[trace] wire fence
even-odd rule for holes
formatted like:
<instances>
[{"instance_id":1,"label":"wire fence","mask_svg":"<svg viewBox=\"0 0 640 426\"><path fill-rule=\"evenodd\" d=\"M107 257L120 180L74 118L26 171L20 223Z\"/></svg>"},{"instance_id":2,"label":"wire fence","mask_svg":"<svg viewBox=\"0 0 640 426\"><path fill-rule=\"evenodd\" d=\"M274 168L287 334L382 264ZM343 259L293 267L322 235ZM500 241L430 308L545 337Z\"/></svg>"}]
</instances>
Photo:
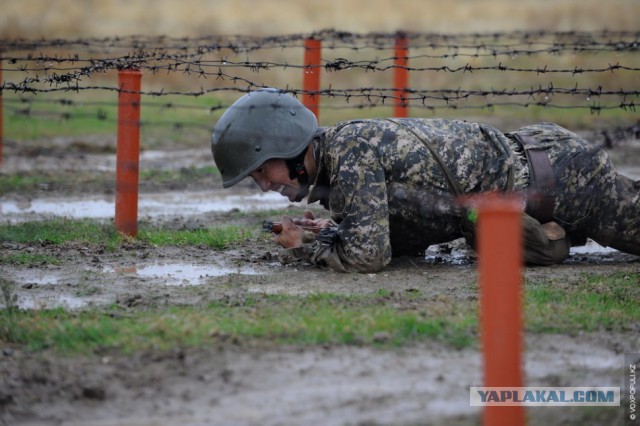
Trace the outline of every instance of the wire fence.
<instances>
[{"instance_id":1,"label":"wire fence","mask_svg":"<svg viewBox=\"0 0 640 426\"><path fill-rule=\"evenodd\" d=\"M298 96L312 94L327 102L325 108L373 108L386 106L399 99L410 107L434 110L445 108L491 108L506 106L584 109L591 113L612 109L636 111L640 89L637 84L640 67L640 32L612 31L590 32L523 32L479 34L379 33L357 34L330 30L317 33L267 37L217 36L195 38L137 37L93 38L70 40L2 40L3 66L2 92L20 95L63 92L67 102L69 94L84 91L119 91L110 71L131 69L141 70L152 81L140 94L156 97L175 95L196 97L229 93L242 93L266 86L274 86ZM302 51L307 40L316 40L321 43L321 64L304 63ZM410 73L410 83L399 95L389 75L399 67ZM301 84L303 73L321 71L321 89L312 93ZM398 65L396 45L399 36L407 41L405 65ZM224 109L228 104L214 104L211 108Z\"/></svg>"}]
</instances>

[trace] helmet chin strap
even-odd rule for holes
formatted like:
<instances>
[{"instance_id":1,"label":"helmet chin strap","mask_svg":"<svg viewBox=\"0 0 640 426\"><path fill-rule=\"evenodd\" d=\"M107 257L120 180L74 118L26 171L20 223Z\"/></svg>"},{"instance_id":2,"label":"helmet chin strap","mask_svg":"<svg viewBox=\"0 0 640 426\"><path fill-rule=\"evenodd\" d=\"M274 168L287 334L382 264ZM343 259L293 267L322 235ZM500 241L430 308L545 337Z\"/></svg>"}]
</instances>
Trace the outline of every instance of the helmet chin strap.
<instances>
[{"instance_id":1,"label":"helmet chin strap","mask_svg":"<svg viewBox=\"0 0 640 426\"><path fill-rule=\"evenodd\" d=\"M307 150L306 149L294 158L285 160L287 166L289 170L289 178L292 180L297 179L301 186L299 191L296 197L295 201L300 202L309 192L309 178L304 162Z\"/></svg>"}]
</instances>

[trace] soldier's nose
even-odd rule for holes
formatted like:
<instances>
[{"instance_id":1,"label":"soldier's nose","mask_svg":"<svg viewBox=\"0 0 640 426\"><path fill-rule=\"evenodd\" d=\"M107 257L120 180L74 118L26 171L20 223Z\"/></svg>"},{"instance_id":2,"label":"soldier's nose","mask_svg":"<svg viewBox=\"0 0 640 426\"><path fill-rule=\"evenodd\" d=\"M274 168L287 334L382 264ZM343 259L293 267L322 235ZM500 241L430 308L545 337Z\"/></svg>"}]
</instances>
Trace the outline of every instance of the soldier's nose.
<instances>
[{"instance_id":1,"label":"soldier's nose","mask_svg":"<svg viewBox=\"0 0 640 426\"><path fill-rule=\"evenodd\" d=\"M254 180L254 181L260 188L263 192L266 192L270 190L271 184L264 179L261 178L257 176L252 176Z\"/></svg>"}]
</instances>

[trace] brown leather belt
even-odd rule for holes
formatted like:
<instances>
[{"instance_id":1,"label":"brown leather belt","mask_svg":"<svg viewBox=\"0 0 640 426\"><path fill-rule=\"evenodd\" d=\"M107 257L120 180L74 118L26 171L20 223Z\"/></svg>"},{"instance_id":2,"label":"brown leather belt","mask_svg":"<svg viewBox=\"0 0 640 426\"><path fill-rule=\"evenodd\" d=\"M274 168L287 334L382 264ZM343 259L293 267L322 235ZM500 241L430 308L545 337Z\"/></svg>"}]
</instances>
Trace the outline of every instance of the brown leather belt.
<instances>
[{"instance_id":1,"label":"brown leather belt","mask_svg":"<svg viewBox=\"0 0 640 426\"><path fill-rule=\"evenodd\" d=\"M531 194L528 198L531 215L543 224L553 220L553 214L555 206L555 180L551 163L549 158L543 147L538 146L537 141L529 135L524 135L513 132L513 136L523 145L530 168L530 186L537 189L536 194Z\"/></svg>"}]
</instances>

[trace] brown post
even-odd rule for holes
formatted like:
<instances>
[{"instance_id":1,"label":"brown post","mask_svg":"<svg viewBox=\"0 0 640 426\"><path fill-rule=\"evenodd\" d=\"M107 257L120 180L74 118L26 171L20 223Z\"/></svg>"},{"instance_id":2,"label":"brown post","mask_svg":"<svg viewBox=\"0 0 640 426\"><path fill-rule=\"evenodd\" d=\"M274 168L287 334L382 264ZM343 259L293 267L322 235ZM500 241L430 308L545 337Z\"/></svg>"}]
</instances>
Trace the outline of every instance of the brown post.
<instances>
[{"instance_id":1,"label":"brown post","mask_svg":"<svg viewBox=\"0 0 640 426\"><path fill-rule=\"evenodd\" d=\"M303 86L304 93L302 100L303 105L313 112L317 119L319 116L319 101L320 79L321 51L321 41L313 38L307 38L304 42L304 63Z\"/></svg>"},{"instance_id":2,"label":"brown post","mask_svg":"<svg viewBox=\"0 0 640 426\"><path fill-rule=\"evenodd\" d=\"M523 262L522 249L521 201L516 196L491 194L480 200L478 207L478 261L480 281L480 318L484 365L484 387L523 387L522 358L522 266ZM484 407L483 419L485 425L500 425L521 426L525 424L525 412L523 406L489 406Z\"/></svg>"},{"instance_id":3,"label":"brown post","mask_svg":"<svg viewBox=\"0 0 640 426\"><path fill-rule=\"evenodd\" d=\"M0 90L0 165L3 161L3 137L4 133L3 132L3 107L2 90ZM2 51L0 51L0 85L3 85L4 83L2 75Z\"/></svg>"},{"instance_id":4,"label":"brown post","mask_svg":"<svg viewBox=\"0 0 640 426\"><path fill-rule=\"evenodd\" d=\"M399 32L396 36L395 47L394 66L394 117L408 117L408 106L406 100L409 76L409 72L407 68L409 51L408 46L408 40L405 33Z\"/></svg>"},{"instance_id":5,"label":"brown post","mask_svg":"<svg viewBox=\"0 0 640 426\"><path fill-rule=\"evenodd\" d=\"M126 235L135 237L137 233L138 193L139 169L140 123L141 96L140 92L142 72L138 70L120 70L119 74L118 117L117 144L116 184L115 219L116 230Z\"/></svg>"}]
</instances>

